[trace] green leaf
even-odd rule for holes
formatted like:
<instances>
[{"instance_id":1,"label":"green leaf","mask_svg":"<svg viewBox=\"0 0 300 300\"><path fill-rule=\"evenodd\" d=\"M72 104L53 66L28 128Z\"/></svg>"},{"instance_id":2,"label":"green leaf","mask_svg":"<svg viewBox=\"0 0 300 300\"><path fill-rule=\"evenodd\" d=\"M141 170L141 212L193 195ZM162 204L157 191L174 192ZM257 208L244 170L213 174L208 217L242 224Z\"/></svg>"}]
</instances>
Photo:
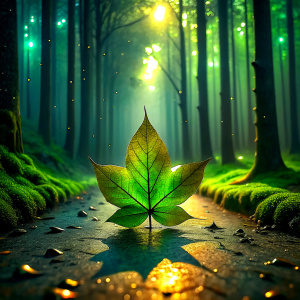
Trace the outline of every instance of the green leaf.
<instances>
[{"instance_id":1,"label":"green leaf","mask_svg":"<svg viewBox=\"0 0 300 300\"><path fill-rule=\"evenodd\" d=\"M144 208L135 206L136 205L129 205L123 207L115 212L107 221L108 222L112 222L122 226L132 228L130 227L135 227L139 225L145 221L148 216L148 212Z\"/></svg>"},{"instance_id":2,"label":"green leaf","mask_svg":"<svg viewBox=\"0 0 300 300\"><path fill-rule=\"evenodd\" d=\"M161 224L167 226L172 226L180 224L185 221L189 219L194 218L193 217L186 213L185 210L180 207L176 206L165 206L163 207L157 207L154 211L152 215L155 220Z\"/></svg>"},{"instance_id":3,"label":"green leaf","mask_svg":"<svg viewBox=\"0 0 300 300\"><path fill-rule=\"evenodd\" d=\"M145 117L142 124L130 141L127 152L125 162L126 168L109 165L105 166L96 164L90 159L94 167L99 187L107 201L120 208L108 221L127 227L132 227L140 225L148 216L151 229L151 216L160 223L167 226L177 225L188 219L192 218L182 208L175 206L182 203L190 196L195 193L202 180L205 167L210 159L202 162L186 164L178 167L172 171L170 159L167 148L149 121L145 110Z\"/></svg>"}]
</instances>

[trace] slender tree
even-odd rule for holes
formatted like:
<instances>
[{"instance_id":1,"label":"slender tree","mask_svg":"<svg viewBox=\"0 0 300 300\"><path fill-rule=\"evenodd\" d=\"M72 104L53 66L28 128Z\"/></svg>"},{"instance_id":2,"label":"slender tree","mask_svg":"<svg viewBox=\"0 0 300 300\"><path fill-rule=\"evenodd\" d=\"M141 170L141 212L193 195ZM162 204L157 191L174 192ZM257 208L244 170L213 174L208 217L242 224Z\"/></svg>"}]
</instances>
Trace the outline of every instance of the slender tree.
<instances>
[{"instance_id":1,"label":"slender tree","mask_svg":"<svg viewBox=\"0 0 300 300\"><path fill-rule=\"evenodd\" d=\"M90 0L81 0L80 3L83 4L83 11L80 5L82 17L81 25L82 25L80 36L81 36L81 101L81 114L80 131L80 135L78 153L78 158L84 161L88 161L87 159L89 154L90 132L90 109L91 105L90 82L90 64L91 50L89 21L90 19Z\"/></svg>"},{"instance_id":2,"label":"slender tree","mask_svg":"<svg viewBox=\"0 0 300 300\"><path fill-rule=\"evenodd\" d=\"M68 64L67 99L67 127L65 144L64 148L70 155L72 157L74 156L75 142L75 0L68 0Z\"/></svg>"},{"instance_id":3,"label":"slender tree","mask_svg":"<svg viewBox=\"0 0 300 300\"><path fill-rule=\"evenodd\" d=\"M220 94L221 98L221 150L222 164L226 164L235 162L235 159L233 147L232 132L231 115L230 84L229 67L228 32L228 0L218 0L219 27L220 58L221 80L221 90Z\"/></svg>"},{"instance_id":4,"label":"slender tree","mask_svg":"<svg viewBox=\"0 0 300 300\"><path fill-rule=\"evenodd\" d=\"M248 26L249 28L248 15L248 9L247 0L244 1L245 17L245 31L246 53L246 68L247 96L247 128L248 132L247 137L247 144L250 149L253 149L254 145L255 134L255 130L253 125L252 104L251 90L250 79L250 64L249 43L249 33Z\"/></svg>"},{"instance_id":5,"label":"slender tree","mask_svg":"<svg viewBox=\"0 0 300 300\"><path fill-rule=\"evenodd\" d=\"M197 30L198 60L198 71L197 78L199 94L199 104L198 108L199 112L200 128L200 133L201 155L202 159L206 159L213 156L211 143L209 123L208 116L208 100L207 77L207 50L206 27L206 19L205 0L197 0L197 22L198 26Z\"/></svg>"},{"instance_id":6,"label":"slender tree","mask_svg":"<svg viewBox=\"0 0 300 300\"><path fill-rule=\"evenodd\" d=\"M40 104L39 127L39 132L42 134L45 145L50 145L51 141L51 28L52 24L51 20L52 4L52 0L47 1L42 1L42 23L41 56L41 85Z\"/></svg>"},{"instance_id":7,"label":"slender tree","mask_svg":"<svg viewBox=\"0 0 300 300\"><path fill-rule=\"evenodd\" d=\"M17 23L16 0L2 0L0 3L0 11L1 15L0 22L0 26L1 30L0 35L0 144L7 146L10 151L15 152L23 153L23 148L21 126L21 122L19 102L19 91L18 62L17 27Z\"/></svg>"},{"instance_id":8,"label":"slender tree","mask_svg":"<svg viewBox=\"0 0 300 300\"><path fill-rule=\"evenodd\" d=\"M233 81L232 90L232 101L231 101L233 105L233 122L234 142L235 150L240 150L240 137L238 119L238 115L237 96L237 92L236 71L236 60L235 45L234 32L235 34L234 27L234 15L233 0L230 0L230 15L231 23L230 21L231 31L231 47L232 69L232 83Z\"/></svg>"},{"instance_id":9,"label":"slender tree","mask_svg":"<svg viewBox=\"0 0 300 300\"><path fill-rule=\"evenodd\" d=\"M291 130L291 144L290 153L299 153L300 149L299 130L297 118L297 107L296 84L295 60L295 49L294 32L293 9L293 0L287 0L287 18L288 40L289 68L289 81L290 103L290 113L291 119L290 117L291 123L290 122Z\"/></svg>"},{"instance_id":10,"label":"slender tree","mask_svg":"<svg viewBox=\"0 0 300 300\"><path fill-rule=\"evenodd\" d=\"M280 150L277 123L273 66L272 42L271 29L270 4L270 0L254 0L254 14L255 46L255 61L252 63L255 71L255 78L256 88L255 86L256 105L255 109L256 147L255 160L252 168L245 178L238 182L248 181L257 175L277 170L286 168L282 159Z\"/></svg>"}]
</instances>

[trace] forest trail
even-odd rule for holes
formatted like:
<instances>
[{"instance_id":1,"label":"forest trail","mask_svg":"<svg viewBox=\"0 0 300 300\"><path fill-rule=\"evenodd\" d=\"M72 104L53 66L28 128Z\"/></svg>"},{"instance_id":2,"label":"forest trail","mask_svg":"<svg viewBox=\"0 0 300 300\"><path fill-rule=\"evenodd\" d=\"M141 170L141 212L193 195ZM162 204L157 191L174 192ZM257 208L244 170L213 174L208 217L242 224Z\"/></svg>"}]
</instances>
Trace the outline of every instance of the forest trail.
<instances>
[{"instance_id":1,"label":"forest trail","mask_svg":"<svg viewBox=\"0 0 300 300\"><path fill-rule=\"evenodd\" d=\"M194 219L172 228L165 228L156 223L151 233L145 227L146 223L135 229L126 229L104 221L115 212L115 207L105 201L98 189L94 188L78 199L68 201L42 215L42 219L22 226L28 233L14 237L2 234L0 241L0 251L11 251L8 255L0 254L0 299L53 299L76 297L80 299L237 299L249 300L254 299L299 299L300 291L300 269L294 266L300 266L300 238L276 231L266 230L255 233L256 224L244 216L224 210L210 200L195 195L182 205L188 213L200 219ZM16 275L15 270L25 263L43 274L39 276ZM45 257L46 250L52 248L60 250L64 254L53 257ZM80 285L75 288L63 282L67 278L80 281ZM51 233L51 226L56 226L65 230L59 233ZM283 258L296 265L278 259L273 265L265 262L271 262L276 258ZM87 212L87 217L76 216L81 209ZM66 228L69 226L80 226L82 229ZM214 222L218 227L206 228ZM98 210L89 210L90 206L94 207ZM158 268L151 272L163 259ZM55 298L54 293L61 295ZM100 219L95 221L93 217Z\"/></svg>"}]
</instances>

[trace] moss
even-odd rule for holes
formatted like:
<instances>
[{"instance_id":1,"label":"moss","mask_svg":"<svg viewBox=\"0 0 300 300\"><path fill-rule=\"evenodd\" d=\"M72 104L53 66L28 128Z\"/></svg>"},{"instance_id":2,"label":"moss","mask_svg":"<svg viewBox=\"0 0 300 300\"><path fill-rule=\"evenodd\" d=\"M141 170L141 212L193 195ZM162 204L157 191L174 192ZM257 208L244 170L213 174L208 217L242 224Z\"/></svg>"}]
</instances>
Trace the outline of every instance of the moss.
<instances>
[{"instance_id":1,"label":"moss","mask_svg":"<svg viewBox=\"0 0 300 300\"><path fill-rule=\"evenodd\" d=\"M240 187L233 187L233 188L228 190L224 193L222 198L221 205L222 206L226 209L234 211L240 211L238 197L235 197L237 193L239 193L241 189Z\"/></svg>"},{"instance_id":2,"label":"moss","mask_svg":"<svg viewBox=\"0 0 300 300\"><path fill-rule=\"evenodd\" d=\"M291 194L288 198L280 203L279 204L276 209L274 215L274 221L277 226L281 228L287 229L288 228L288 224L291 220L300 215L300 194Z\"/></svg>"},{"instance_id":3,"label":"moss","mask_svg":"<svg viewBox=\"0 0 300 300\"><path fill-rule=\"evenodd\" d=\"M40 213L46 209L46 201L40 193L36 190L29 188L27 188L27 190L31 196L34 201L35 201L37 209L37 213Z\"/></svg>"},{"instance_id":4,"label":"moss","mask_svg":"<svg viewBox=\"0 0 300 300\"><path fill-rule=\"evenodd\" d=\"M35 189L42 195L44 195L48 198L45 198L48 206L53 206L57 203L59 202L59 196L58 192L52 185L48 184L44 184L42 185L36 186Z\"/></svg>"},{"instance_id":5,"label":"moss","mask_svg":"<svg viewBox=\"0 0 300 300\"><path fill-rule=\"evenodd\" d=\"M37 210L37 206L34 200L28 191L24 187L20 185L15 184L8 188L7 191L10 197L13 201L12 206L16 211L18 218L22 221L28 221L32 220L32 217L36 215Z\"/></svg>"},{"instance_id":6,"label":"moss","mask_svg":"<svg viewBox=\"0 0 300 300\"><path fill-rule=\"evenodd\" d=\"M23 172L22 164L18 158L15 154L8 151L5 146L0 146L0 162L3 168L10 174L22 174Z\"/></svg>"},{"instance_id":7,"label":"moss","mask_svg":"<svg viewBox=\"0 0 300 300\"><path fill-rule=\"evenodd\" d=\"M24 177L23 177L19 175L15 177L14 178L14 179L18 184L29 187L33 187L34 185L34 184Z\"/></svg>"},{"instance_id":8,"label":"moss","mask_svg":"<svg viewBox=\"0 0 300 300\"><path fill-rule=\"evenodd\" d=\"M214 201L219 204L220 204L222 200L225 193L226 192L232 189L235 189L236 187L232 185L228 185L230 186L222 186L217 189L214 195Z\"/></svg>"},{"instance_id":9,"label":"moss","mask_svg":"<svg viewBox=\"0 0 300 300\"><path fill-rule=\"evenodd\" d=\"M71 189L68 184L65 183L63 179L57 179L51 176L48 176L49 179L51 183L57 187L61 188L65 193L66 195L66 197L70 197L73 194Z\"/></svg>"},{"instance_id":10,"label":"moss","mask_svg":"<svg viewBox=\"0 0 300 300\"><path fill-rule=\"evenodd\" d=\"M272 195L268 197L258 205L258 206L255 213L255 219L256 221L260 220L263 224L267 224L272 225L273 223L274 212L279 204L280 203L289 197L292 193L286 192L288 193L277 193Z\"/></svg>"},{"instance_id":11,"label":"moss","mask_svg":"<svg viewBox=\"0 0 300 300\"><path fill-rule=\"evenodd\" d=\"M36 185L39 185L47 183L48 181L44 174L41 172L36 168L32 166L28 165L27 165L25 166L24 167L24 174L25 178L26 178L31 182Z\"/></svg>"},{"instance_id":12,"label":"moss","mask_svg":"<svg viewBox=\"0 0 300 300\"><path fill-rule=\"evenodd\" d=\"M22 160L24 164L25 163L27 165L34 166L34 162L33 161L28 155L20 153L18 153L16 154L18 158Z\"/></svg>"},{"instance_id":13,"label":"moss","mask_svg":"<svg viewBox=\"0 0 300 300\"><path fill-rule=\"evenodd\" d=\"M12 205L12 200L7 192L7 190L3 188L0 188L0 199L6 202L7 204Z\"/></svg>"},{"instance_id":14,"label":"moss","mask_svg":"<svg viewBox=\"0 0 300 300\"><path fill-rule=\"evenodd\" d=\"M256 187L252 192L250 198L250 209L252 214L252 212L254 213L256 209L260 202L267 198L269 196L278 193L285 193L289 191L283 189L270 187Z\"/></svg>"},{"instance_id":15,"label":"moss","mask_svg":"<svg viewBox=\"0 0 300 300\"><path fill-rule=\"evenodd\" d=\"M18 219L15 211L11 205L4 200L2 198L2 194L0 197L0 232L9 230L14 227L18 225L17 224Z\"/></svg>"}]
</instances>

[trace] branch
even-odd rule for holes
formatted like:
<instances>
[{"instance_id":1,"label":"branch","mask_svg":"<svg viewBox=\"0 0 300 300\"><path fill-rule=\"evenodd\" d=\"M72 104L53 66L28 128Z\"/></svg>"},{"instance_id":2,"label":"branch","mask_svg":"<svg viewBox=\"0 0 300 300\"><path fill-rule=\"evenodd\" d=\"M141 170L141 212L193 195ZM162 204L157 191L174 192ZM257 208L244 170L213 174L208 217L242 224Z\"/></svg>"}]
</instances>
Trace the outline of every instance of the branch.
<instances>
[{"instance_id":1,"label":"branch","mask_svg":"<svg viewBox=\"0 0 300 300\"><path fill-rule=\"evenodd\" d=\"M178 93L180 89L179 89L171 75L158 61L153 55L154 60L155 58L156 60L158 63L158 64L164 73L167 77L174 88Z\"/></svg>"}]
</instances>

